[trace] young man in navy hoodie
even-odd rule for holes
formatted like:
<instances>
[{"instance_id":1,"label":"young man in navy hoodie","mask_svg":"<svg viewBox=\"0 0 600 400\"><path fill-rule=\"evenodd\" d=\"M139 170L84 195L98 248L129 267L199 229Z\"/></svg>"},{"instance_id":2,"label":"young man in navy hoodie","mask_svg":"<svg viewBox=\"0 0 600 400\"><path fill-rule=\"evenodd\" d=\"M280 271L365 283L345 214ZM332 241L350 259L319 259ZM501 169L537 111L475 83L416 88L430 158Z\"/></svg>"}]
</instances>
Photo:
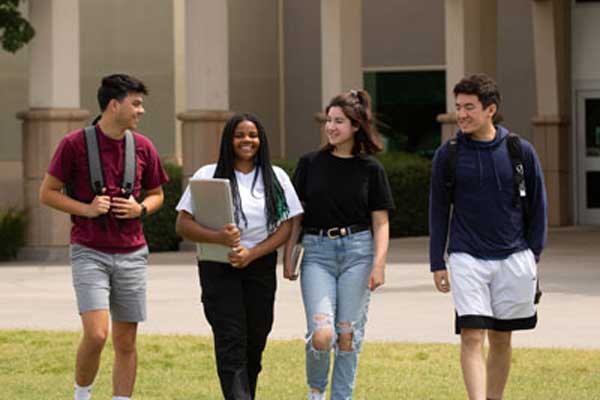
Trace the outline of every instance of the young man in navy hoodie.
<instances>
[{"instance_id":1,"label":"young man in navy hoodie","mask_svg":"<svg viewBox=\"0 0 600 400\"><path fill-rule=\"evenodd\" d=\"M433 162L430 199L430 265L436 288L443 293L452 292L456 313L456 333L461 335L461 365L466 389L470 400L501 399L508 378L511 361L511 334L513 330L533 329L538 321L534 302L537 280L537 263L545 243L547 228L545 187L539 160L531 144L520 139L525 179L526 195L522 201L515 193L513 166L506 142L509 130L493 123L500 104L500 95L495 82L483 73L462 78L454 88L458 128L454 184L449 186L449 142L444 143L436 152ZM482 350L487 332L489 350L486 361ZM448 271L444 258L448 238Z\"/></svg>"}]
</instances>

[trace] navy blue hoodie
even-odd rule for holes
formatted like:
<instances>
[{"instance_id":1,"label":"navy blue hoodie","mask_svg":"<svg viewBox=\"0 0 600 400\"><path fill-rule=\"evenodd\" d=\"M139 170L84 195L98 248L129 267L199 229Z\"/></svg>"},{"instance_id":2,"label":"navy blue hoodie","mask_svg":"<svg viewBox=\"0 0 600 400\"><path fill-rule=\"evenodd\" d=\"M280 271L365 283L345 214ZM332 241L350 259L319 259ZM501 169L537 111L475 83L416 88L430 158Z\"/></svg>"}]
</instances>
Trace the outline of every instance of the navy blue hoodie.
<instances>
[{"instance_id":1,"label":"navy blue hoodie","mask_svg":"<svg viewBox=\"0 0 600 400\"><path fill-rule=\"evenodd\" d=\"M457 133L458 145L453 213L450 226L448 254L455 252L464 252L481 259L495 260L507 258L510 254L530 248L538 261L545 243L547 231L546 196L540 163L531 144L521 138L527 195L529 206L531 229L529 237L525 237L522 207L516 207L514 200L514 180L511 162L506 143L509 131L501 126L496 126L497 134L493 141L485 142L475 141L460 132ZM430 267L432 272L446 268L444 256L448 234L449 212L449 201L446 186L446 175L448 151L448 143L444 143L436 152L433 160L431 184L429 220L430 236Z\"/></svg>"}]
</instances>

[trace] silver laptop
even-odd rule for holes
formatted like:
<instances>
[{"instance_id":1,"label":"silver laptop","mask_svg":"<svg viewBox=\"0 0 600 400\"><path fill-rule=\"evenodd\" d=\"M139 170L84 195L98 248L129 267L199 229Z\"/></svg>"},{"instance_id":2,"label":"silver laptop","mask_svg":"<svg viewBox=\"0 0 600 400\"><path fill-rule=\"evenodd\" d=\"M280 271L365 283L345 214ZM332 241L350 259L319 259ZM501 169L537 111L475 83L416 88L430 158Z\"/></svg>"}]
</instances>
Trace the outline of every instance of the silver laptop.
<instances>
[{"instance_id":1,"label":"silver laptop","mask_svg":"<svg viewBox=\"0 0 600 400\"><path fill-rule=\"evenodd\" d=\"M225 179L212 178L210 179L191 179L189 182L194 208L194 217L196 222L203 226L211 229L220 230L222 226L228 223L234 223L234 211L229 180ZM223 245L210 243L197 243L197 256L199 260L223 262L228 263L228 253L231 252L231 248Z\"/></svg>"}]
</instances>

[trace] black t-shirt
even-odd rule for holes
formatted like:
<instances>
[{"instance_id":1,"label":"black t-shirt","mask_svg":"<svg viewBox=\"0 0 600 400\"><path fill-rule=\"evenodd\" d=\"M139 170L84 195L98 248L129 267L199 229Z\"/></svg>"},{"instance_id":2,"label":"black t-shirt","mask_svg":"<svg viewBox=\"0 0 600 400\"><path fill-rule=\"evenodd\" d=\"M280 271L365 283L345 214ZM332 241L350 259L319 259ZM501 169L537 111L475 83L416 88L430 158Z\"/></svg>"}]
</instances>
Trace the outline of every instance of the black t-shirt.
<instances>
[{"instance_id":1,"label":"black t-shirt","mask_svg":"<svg viewBox=\"0 0 600 400\"><path fill-rule=\"evenodd\" d=\"M326 228L348 226L356 224L371 225L371 211L394 209L394 204L388 180L384 169L378 160L371 156L357 156L349 158L336 157L326 150L322 150L306 154L300 159L294 174L293 182L298 195L304 206L305 212L303 219L303 227Z\"/></svg>"}]
</instances>

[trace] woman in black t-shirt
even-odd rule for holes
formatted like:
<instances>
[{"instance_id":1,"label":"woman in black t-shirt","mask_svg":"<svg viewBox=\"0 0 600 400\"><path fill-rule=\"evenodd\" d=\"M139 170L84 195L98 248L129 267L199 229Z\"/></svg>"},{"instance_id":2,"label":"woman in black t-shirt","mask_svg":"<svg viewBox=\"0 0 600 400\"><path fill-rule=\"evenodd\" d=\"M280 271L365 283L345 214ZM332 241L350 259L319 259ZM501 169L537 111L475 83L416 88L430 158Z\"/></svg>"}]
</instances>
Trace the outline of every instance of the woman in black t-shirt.
<instances>
[{"instance_id":1,"label":"woman in black t-shirt","mask_svg":"<svg viewBox=\"0 0 600 400\"><path fill-rule=\"evenodd\" d=\"M329 143L321 150L304 155L298 163L293 180L297 192L304 206L305 214L294 219L291 239L286 243L284 261L284 277L295 281L291 253L302 232L302 244L305 249L302 265L301 284L308 328L306 350L306 364L309 399L324 399L330 367L329 351L336 346L331 389L331 400L351 399L356 375L358 356L363 337L370 292L383 284L389 237L388 210L393 209L394 205L387 177L382 166L372 155L383 148L371 127L370 97L365 91L353 91L335 96L326 108L327 120L325 128Z\"/></svg>"}]
</instances>

